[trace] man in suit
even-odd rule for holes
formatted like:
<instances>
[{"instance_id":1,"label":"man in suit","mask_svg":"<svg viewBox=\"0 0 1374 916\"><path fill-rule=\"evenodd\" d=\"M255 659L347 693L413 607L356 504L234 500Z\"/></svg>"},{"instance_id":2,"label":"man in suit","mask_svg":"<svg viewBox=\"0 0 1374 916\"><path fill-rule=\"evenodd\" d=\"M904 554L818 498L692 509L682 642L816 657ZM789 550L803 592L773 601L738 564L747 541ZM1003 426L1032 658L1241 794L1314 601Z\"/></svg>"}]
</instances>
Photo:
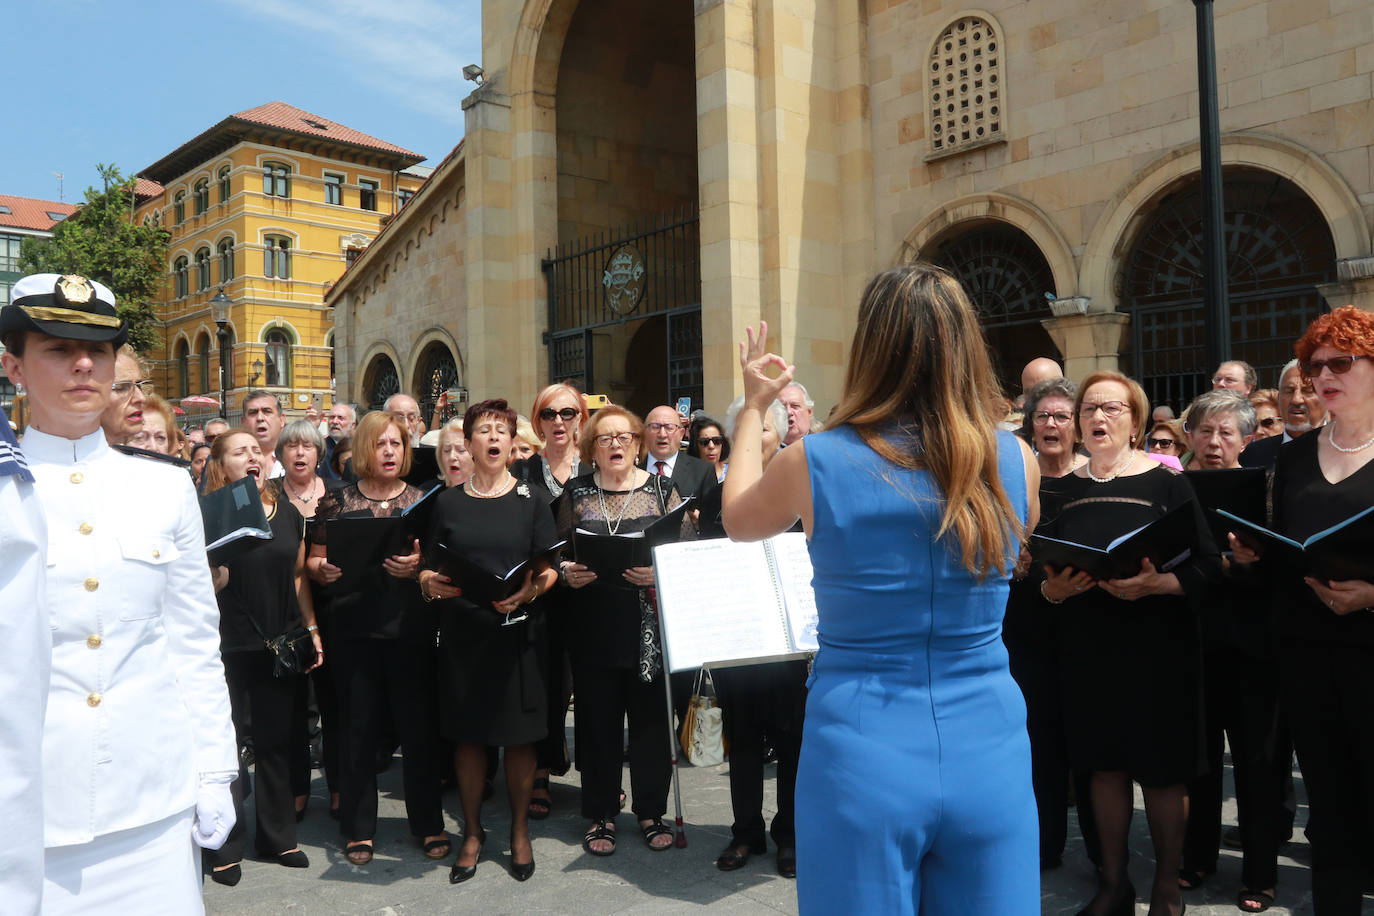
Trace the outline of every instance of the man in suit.
<instances>
[{"instance_id":1,"label":"man in suit","mask_svg":"<svg viewBox=\"0 0 1374 916\"><path fill-rule=\"evenodd\" d=\"M681 452L680 447L684 432L680 416L675 408L668 406L657 406L646 416L645 431L649 455L643 467L651 473L669 477L682 497L700 497L718 485L714 469L710 463Z\"/></svg>"},{"instance_id":2,"label":"man in suit","mask_svg":"<svg viewBox=\"0 0 1374 916\"><path fill-rule=\"evenodd\" d=\"M1325 421L1325 406L1317 396L1310 382L1302 378L1297 359L1288 362L1281 371L1278 397L1280 416L1285 425L1284 434L1254 441L1240 454L1241 467L1257 467L1274 468L1280 446L1309 431L1320 427Z\"/></svg>"}]
</instances>

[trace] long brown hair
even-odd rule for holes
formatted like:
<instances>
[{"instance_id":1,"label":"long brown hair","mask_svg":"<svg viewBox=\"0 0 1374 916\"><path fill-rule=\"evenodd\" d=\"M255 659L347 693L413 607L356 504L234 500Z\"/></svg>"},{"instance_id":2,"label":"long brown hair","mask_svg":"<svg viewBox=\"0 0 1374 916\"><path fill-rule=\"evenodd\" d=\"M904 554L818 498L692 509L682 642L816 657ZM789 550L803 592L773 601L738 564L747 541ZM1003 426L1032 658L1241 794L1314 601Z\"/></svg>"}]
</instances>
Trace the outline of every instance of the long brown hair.
<instances>
[{"instance_id":1,"label":"long brown hair","mask_svg":"<svg viewBox=\"0 0 1374 916\"><path fill-rule=\"evenodd\" d=\"M937 538L952 534L964 568L981 580L994 569L1003 576L1024 531L1000 479L995 406L1001 406L1001 394L975 310L956 279L945 270L923 262L884 271L871 280L862 296L844 384L844 396L826 423L829 428L848 423L868 446L889 462L904 468L929 470L945 497Z\"/></svg>"},{"instance_id":2,"label":"long brown hair","mask_svg":"<svg viewBox=\"0 0 1374 916\"><path fill-rule=\"evenodd\" d=\"M239 435L245 435L257 441L249 431L239 429L230 429L216 438L211 448L211 454L204 469L205 479L204 493L209 493L226 486L230 483L224 468L224 459L229 449L229 442ZM273 488L264 486L260 490L261 499L265 505L272 506L276 505L276 494Z\"/></svg>"}]
</instances>

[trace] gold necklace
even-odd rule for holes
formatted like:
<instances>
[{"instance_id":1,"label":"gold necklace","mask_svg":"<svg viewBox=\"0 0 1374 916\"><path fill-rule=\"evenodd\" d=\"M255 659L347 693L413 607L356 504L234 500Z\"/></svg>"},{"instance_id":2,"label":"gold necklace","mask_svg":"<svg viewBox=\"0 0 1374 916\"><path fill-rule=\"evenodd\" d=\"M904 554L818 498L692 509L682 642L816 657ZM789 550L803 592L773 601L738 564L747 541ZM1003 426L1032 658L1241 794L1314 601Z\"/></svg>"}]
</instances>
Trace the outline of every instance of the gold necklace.
<instances>
[{"instance_id":1,"label":"gold necklace","mask_svg":"<svg viewBox=\"0 0 1374 916\"><path fill-rule=\"evenodd\" d=\"M401 481L401 489L396 493L379 500L368 496L364 491L360 482L358 486L358 491L364 498L376 503L383 509L389 508L390 501L398 497L403 494L407 485L404 481Z\"/></svg>"}]
</instances>

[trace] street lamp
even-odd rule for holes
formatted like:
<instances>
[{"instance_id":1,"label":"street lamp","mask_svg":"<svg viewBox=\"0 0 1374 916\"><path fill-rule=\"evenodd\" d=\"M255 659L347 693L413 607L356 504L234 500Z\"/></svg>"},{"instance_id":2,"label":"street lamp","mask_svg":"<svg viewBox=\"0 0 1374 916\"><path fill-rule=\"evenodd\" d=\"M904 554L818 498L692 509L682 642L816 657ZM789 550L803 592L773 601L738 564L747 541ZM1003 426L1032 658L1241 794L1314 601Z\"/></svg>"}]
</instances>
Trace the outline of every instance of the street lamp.
<instances>
[{"instance_id":1,"label":"street lamp","mask_svg":"<svg viewBox=\"0 0 1374 916\"><path fill-rule=\"evenodd\" d=\"M225 293L222 285L217 293L209 302L212 317L217 327L217 339L219 344L220 358L219 376L220 380L220 419L227 419L227 399L226 346L229 334L228 327L229 315L233 302Z\"/></svg>"}]
</instances>

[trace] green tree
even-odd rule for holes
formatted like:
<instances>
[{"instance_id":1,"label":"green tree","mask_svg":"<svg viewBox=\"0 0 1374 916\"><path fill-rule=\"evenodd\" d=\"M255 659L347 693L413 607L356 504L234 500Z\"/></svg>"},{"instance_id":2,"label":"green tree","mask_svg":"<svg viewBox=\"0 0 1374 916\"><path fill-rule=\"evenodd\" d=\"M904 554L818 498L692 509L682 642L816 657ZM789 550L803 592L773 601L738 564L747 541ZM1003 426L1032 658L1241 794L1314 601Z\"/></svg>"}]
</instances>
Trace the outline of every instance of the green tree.
<instances>
[{"instance_id":1,"label":"green tree","mask_svg":"<svg viewBox=\"0 0 1374 916\"><path fill-rule=\"evenodd\" d=\"M132 222L133 196L136 179L124 177L115 165L96 165L104 183L104 190L86 189L85 202L73 215L56 225L52 239L26 239L21 246L21 269L26 273L47 272L63 274L79 274L105 284L115 293L118 315L130 325L130 342L139 353L147 353L160 341L157 320L151 304L164 281L170 233L157 224L137 225Z\"/></svg>"}]
</instances>

